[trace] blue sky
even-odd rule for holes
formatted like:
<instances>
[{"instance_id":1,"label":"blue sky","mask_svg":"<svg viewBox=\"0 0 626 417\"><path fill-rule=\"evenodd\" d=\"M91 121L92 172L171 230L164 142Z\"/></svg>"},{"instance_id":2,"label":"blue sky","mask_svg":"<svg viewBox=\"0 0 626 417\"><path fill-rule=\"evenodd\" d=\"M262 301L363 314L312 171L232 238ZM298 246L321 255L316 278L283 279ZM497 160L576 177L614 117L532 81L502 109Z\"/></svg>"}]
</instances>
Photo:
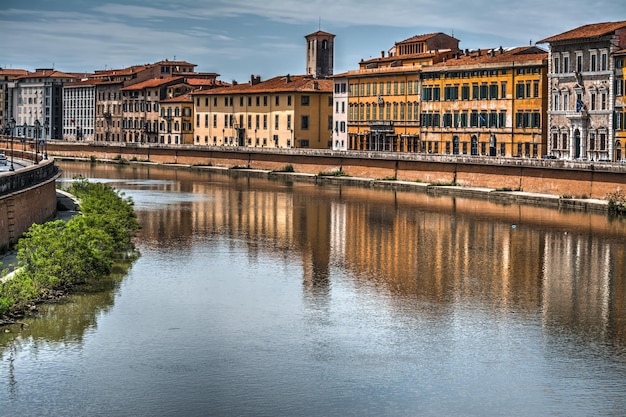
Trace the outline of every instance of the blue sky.
<instances>
[{"instance_id":1,"label":"blue sky","mask_svg":"<svg viewBox=\"0 0 626 417\"><path fill-rule=\"evenodd\" d=\"M72 0L0 0L0 67L29 69L53 67L61 71L82 72L156 62L163 59L182 60L197 64L196 71L220 73L220 80L245 82L255 73L264 79L285 74L303 74L305 70L305 35L320 29L335 34L335 74L357 68L359 60L379 56L382 50L387 51L396 42L419 34L443 32L458 38L462 49L522 46L588 23L626 20L626 2L613 0L516 0L218 0L167 0L86 1Z\"/></svg>"}]
</instances>

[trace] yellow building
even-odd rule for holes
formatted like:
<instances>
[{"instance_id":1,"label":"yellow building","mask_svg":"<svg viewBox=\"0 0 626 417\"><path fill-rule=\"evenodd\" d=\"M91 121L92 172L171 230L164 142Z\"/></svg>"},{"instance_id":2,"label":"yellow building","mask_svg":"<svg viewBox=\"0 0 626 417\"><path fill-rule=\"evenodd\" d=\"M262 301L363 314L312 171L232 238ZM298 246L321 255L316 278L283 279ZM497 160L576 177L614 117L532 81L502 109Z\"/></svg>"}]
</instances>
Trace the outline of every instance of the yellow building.
<instances>
[{"instance_id":1,"label":"yellow building","mask_svg":"<svg viewBox=\"0 0 626 417\"><path fill-rule=\"evenodd\" d=\"M305 75L294 76L287 75L277 77L261 82L260 77L252 77L249 83L208 90L201 90L191 93L193 98L195 118L194 128L195 144L218 146L238 146L284 148L329 148L332 131L332 101L333 81L325 79L320 79Z\"/></svg>"},{"instance_id":2,"label":"yellow building","mask_svg":"<svg viewBox=\"0 0 626 417\"><path fill-rule=\"evenodd\" d=\"M421 70L420 152L437 154L531 157L538 157L546 153L547 65L547 53L539 48L529 46L508 50L500 49L469 51L458 53L451 58Z\"/></svg>"},{"instance_id":3,"label":"yellow building","mask_svg":"<svg viewBox=\"0 0 626 417\"><path fill-rule=\"evenodd\" d=\"M159 142L167 144L193 144L193 102L190 94L185 94L180 96L168 99L161 100L160 105L159 128Z\"/></svg>"},{"instance_id":4,"label":"yellow building","mask_svg":"<svg viewBox=\"0 0 626 417\"><path fill-rule=\"evenodd\" d=\"M427 67L451 57L458 49L458 40L443 33L435 33L416 36L395 44L387 54L383 51L380 57L360 62L358 70L336 75L337 79L348 80L348 150L361 150L415 152L419 152L419 114L420 72L423 67Z\"/></svg>"}]
</instances>

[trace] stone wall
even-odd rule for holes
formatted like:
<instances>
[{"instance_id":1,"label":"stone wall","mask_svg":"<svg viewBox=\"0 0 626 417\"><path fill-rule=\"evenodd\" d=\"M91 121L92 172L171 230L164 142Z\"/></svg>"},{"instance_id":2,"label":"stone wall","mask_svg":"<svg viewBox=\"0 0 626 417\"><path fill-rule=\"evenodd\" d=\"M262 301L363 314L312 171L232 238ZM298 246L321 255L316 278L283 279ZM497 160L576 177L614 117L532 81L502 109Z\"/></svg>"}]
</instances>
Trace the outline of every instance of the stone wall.
<instances>
[{"instance_id":1,"label":"stone wall","mask_svg":"<svg viewBox=\"0 0 626 417\"><path fill-rule=\"evenodd\" d=\"M21 187L11 189L0 195L0 253L12 245L16 243L18 238L34 223L42 223L53 218L56 213L56 193L55 180L60 175L54 164L53 160L49 159L40 163L14 172L0 174L0 188L9 190L8 184L21 184Z\"/></svg>"},{"instance_id":2,"label":"stone wall","mask_svg":"<svg viewBox=\"0 0 626 417\"><path fill-rule=\"evenodd\" d=\"M342 170L350 176L378 179L395 178L399 180L423 182L434 184L457 184L462 186L485 187L566 196L589 198L605 198L607 194L620 190L626 192L626 164L555 160L547 160L531 158L492 158L465 156L412 154L384 152L352 152L325 150L242 148L183 146L173 147L151 144L124 144L100 145L72 143L48 143L49 153L61 156L88 158L92 157L113 159L119 157L167 164L208 165L231 168L240 167L268 170L280 170L291 164L296 172L312 174Z\"/></svg>"}]
</instances>

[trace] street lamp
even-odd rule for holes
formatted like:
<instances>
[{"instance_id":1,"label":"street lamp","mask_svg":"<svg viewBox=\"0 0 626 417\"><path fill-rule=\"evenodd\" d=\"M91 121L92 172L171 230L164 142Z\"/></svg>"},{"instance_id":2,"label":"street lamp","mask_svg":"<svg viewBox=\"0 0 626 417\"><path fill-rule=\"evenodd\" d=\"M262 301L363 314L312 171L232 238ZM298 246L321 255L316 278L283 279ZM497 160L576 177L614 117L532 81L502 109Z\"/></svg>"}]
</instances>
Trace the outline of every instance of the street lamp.
<instances>
[{"instance_id":1,"label":"street lamp","mask_svg":"<svg viewBox=\"0 0 626 417\"><path fill-rule=\"evenodd\" d=\"M38 159L38 140L41 128L41 124L39 120L37 118L34 125L35 127L34 137L35 145L35 164L38 164L39 160Z\"/></svg>"},{"instance_id":2,"label":"street lamp","mask_svg":"<svg viewBox=\"0 0 626 417\"><path fill-rule=\"evenodd\" d=\"M9 122L9 126L11 138L10 137L11 143L11 162L10 171L14 171L14 154L13 145L14 139L13 135L16 124L15 120L12 116Z\"/></svg>"},{"instance_id":3,"label":"street lamp","mask_svg":"<svg viewBox=\"0 0 626 417\"><path fill-rule=\"evenodd\" d=\"M48 160L47 147L47 137L49 126L49 122L47 119L44 123L44 159Z\"/></svg>"}]
</instances>

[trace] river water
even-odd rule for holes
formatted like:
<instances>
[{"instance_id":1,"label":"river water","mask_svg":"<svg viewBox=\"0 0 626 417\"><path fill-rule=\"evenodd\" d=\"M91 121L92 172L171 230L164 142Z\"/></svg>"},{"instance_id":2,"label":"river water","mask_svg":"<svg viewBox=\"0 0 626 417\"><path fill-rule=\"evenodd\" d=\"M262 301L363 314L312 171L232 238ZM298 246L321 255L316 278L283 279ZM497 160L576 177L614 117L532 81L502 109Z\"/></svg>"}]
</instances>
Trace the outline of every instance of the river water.
<instances>
[{"instance_id":1,"label":"river water","mask_svg":"<svg viewBox=\"0 0 626 417\"><path fill-rule=\"evenodd\" d=\"M626 221L602 215L406 192L275 181L213 171L61 162L65 182L77 175L108 182L133 198L142 228L135 241L141 256L108 280L64 302L42 307L37 316L0 333L0 416L551 416L626 415Z\"/></svg>"}]
</instances>

